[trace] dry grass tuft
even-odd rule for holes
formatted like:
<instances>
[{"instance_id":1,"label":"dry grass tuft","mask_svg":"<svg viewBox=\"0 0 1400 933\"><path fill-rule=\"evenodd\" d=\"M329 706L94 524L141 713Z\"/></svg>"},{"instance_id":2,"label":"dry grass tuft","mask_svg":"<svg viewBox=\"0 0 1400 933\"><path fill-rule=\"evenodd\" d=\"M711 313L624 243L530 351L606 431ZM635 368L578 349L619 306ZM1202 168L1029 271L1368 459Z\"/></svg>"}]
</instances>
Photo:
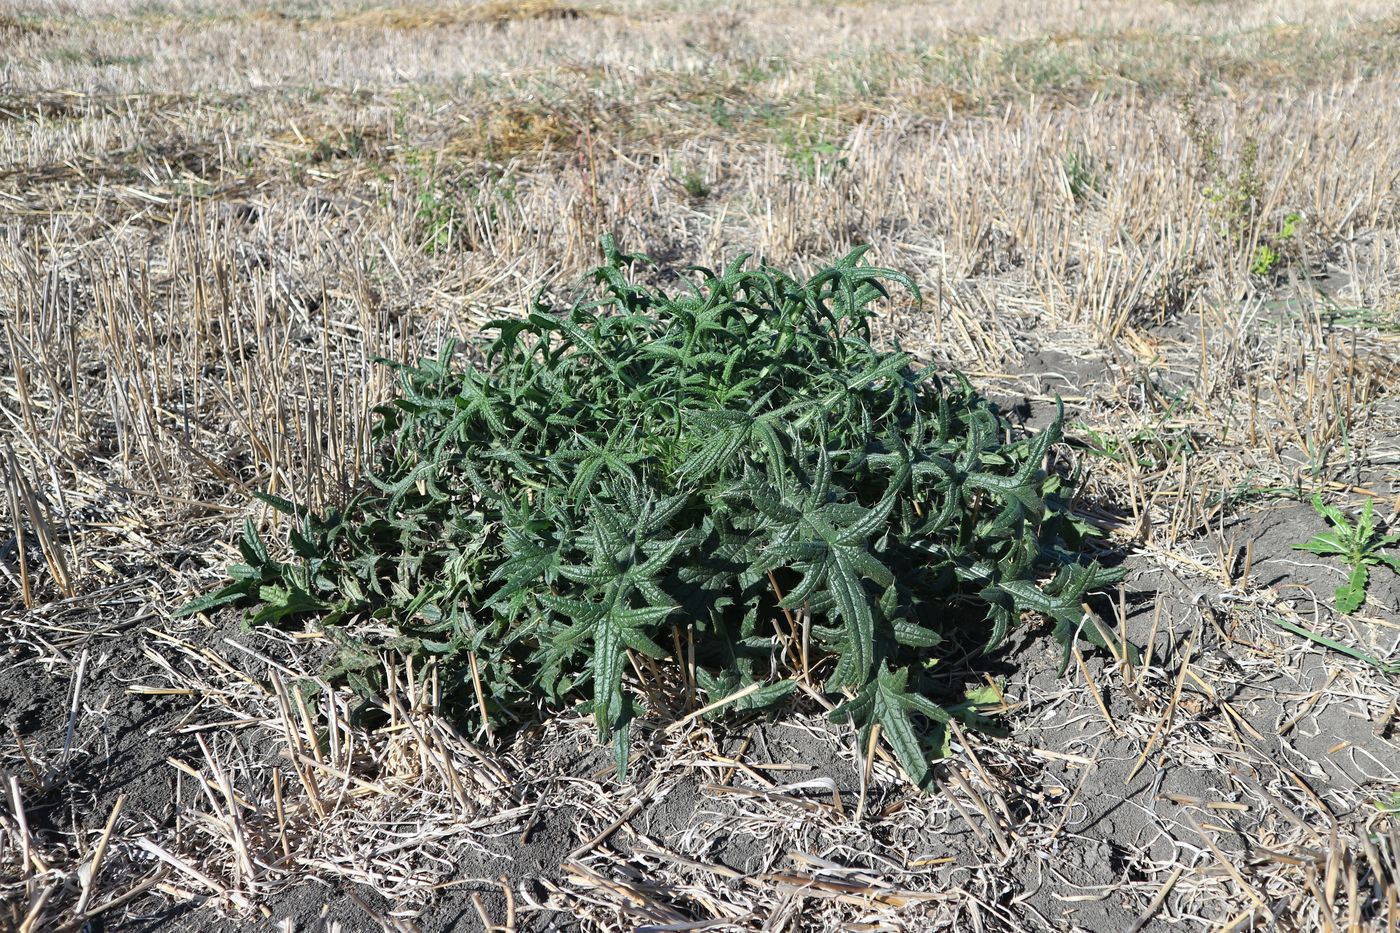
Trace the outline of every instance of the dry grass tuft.
<instances>
[{"instance_id":1,"label":"dry grass tuft","mask_svg":"<svg viewBox=\"0 0 1400 933\"><path fill-rule=\"evenodd\" d=\"M42 35L46 30L42 25L28 18L7 14L0 14L0 38L11 39L16 39L27 36Z\"/></svg>"},{"instance_id":2,"label":"dry grass tuft","mask_svg":"<svg viewBox=\"0 0 1400 933\"><path fill-rule=\"evenodd\" d=\"M442 151L454 157L504 162L521 155L543 156L549 152L557 152L575 141L585 132L588 125L586 115L573 116L560 112L508 104L489 110L482 118L462 121L467 125L450 137Z\"/></svg>"},{"instance_id":3,"label":"dry grass tuft","mask_svg":"<svg viewBox=\"0 0 1400 933\"><path fill-rule=\"evenodd\" d=\"M337 28L368 29L386 29L409 31L457 27L478 24L504 25L508 23L539 20L573 20L604 15L602 10L572 6L549 0L487 0L487 2L465 2L446 7L425 5L376 8L348 14L322 23Z\"/></svg>"}]
</instances>

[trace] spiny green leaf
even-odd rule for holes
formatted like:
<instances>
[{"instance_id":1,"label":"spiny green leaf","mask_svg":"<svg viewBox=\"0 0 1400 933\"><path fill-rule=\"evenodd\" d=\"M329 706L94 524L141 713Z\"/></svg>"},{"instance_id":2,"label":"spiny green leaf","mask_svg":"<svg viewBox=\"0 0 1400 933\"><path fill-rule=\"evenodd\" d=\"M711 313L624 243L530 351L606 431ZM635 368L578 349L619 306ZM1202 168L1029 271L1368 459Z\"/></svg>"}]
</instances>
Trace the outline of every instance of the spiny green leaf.
<instances>
[{"instance_id":1,"label":"spiny green leaf","mask_svg":"<svg viewBox=\"0 0 1400 933\"><path fill-rule=\"evenodd\" d=\"M1400 574L1400 559L1383 552L1400 542L1400 536L1380 534L1375 525L1373 501L1366 499L1358 521L1354 525L1339 508L1325 504L1316 493L1311 500L1315 511L1334 526L1334 530L1318 534L1304 544L1294 544L1293 548L1324 556L1339 556L1351 569L1347 582L1335 590L1334 603L1337 611L1347 614L1355 612L1364 604L1370 566L1384 566Z\"/></svg>"},{"instance_id":2,"label":"spiny green leaf","mask_svg":"<svg viewBox=\"0 0 1400 933\"><path fill-rule=\"evenodd\" d=\"M1338 611L1347 614L1357 611L1364 602L1369 573L1367 566L1363 563L1358 563L1352 570L1347 582L1338 588L1335 593L1335 604Z\"/></svg>"}]
</instances>

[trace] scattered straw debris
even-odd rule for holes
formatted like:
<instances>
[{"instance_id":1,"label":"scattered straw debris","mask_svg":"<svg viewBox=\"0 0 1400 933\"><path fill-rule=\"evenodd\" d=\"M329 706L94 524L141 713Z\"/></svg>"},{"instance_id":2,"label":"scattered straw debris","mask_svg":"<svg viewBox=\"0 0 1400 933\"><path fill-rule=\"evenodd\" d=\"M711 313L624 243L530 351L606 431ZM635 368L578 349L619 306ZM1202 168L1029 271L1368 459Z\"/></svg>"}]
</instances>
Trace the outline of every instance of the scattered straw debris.
<instances>
[{"instance_id":1,"label":"scattered straw debris","mask_svg":"<svg viewBox=\"0 0 1400 933\"><path fill-rule=\"evenodd\" d=\"M415 5L392 7L378 7L325 20L319 24L337 28L360 29L387 29L405 31L448 28L479 24L502 25L515 22L538 21L565 21L605 15L602 10L561 4L551 0L486 0L486 2L465 2L444 6Z\"/></svg>"}]
</instances>

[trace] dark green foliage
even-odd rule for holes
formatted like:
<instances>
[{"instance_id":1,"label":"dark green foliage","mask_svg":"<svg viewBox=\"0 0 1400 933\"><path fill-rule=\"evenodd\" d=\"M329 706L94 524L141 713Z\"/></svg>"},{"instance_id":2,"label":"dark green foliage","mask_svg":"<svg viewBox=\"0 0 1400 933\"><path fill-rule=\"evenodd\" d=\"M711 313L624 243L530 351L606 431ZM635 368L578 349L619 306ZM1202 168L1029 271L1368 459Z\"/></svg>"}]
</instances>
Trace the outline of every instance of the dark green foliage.
<instances>
[{"instance_id":1,"label":"dark green foliage","mask_svg":"<svg viewBox=\"0 0 1400 933\"><path fill-rule=\"evenodd\" d=\"M961 377L945 378L870 344L869 320L889 281L918 293L905 275L865 265L859 249L804 283L740 260L677 297L636 283L625 272L645 258L621 254L608 242L593 296L559 312L539 300L525 319L496 321L483 366L454 367L453 347L402 371L402 397L377 410L381 459L343 511L320 520L280 500L264 499L299 518L289 563L271 559L249 525L230 586L185 608L188 613L236 602L260 602L255 623L308 614L347 645L338 670L363 685L382 647L439 656L464 705L477 706L468 659L478 666L488 716L497 721L528 717L537 701L587 700L602 736L619 735L625 761L626 729L638 707L684 681L675 648L693 645L696 682L710 702L759 684L736 705L751 709L786 697L798 676L841 699L834 715L867 733L876 722L914 780L929 775L923 736L950 716L934 699L932 668L940 650L994 650L1025 612L1048 617L1067 650L1081 628L1085 593L1117 578L1096 564L1074 562L1064 480L1044 468L1061 421L1032 438L1012 439L1011 427ZM678 683L629 687L651 658ZM954 703L954 714L975 720L971 705Z\"/></svg>"}]
</instances>

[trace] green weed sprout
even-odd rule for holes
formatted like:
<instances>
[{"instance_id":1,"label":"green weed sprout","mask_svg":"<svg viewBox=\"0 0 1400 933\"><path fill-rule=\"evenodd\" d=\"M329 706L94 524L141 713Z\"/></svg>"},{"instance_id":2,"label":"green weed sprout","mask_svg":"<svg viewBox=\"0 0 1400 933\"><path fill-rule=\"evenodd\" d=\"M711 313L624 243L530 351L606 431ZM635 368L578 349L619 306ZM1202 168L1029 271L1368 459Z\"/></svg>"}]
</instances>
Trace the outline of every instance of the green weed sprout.
<instances>
[{"instance_id":1,"label":"green weed sprout","mask_svg":"<svg viewBox=\"0 0 1400 933\"><path fill-rule=\"evenodd\" d=\"M1368 498L1356 523L1352 523L1340 509L1325 504L1317 494L1312 501L1316 513L1334 525L1333 530L1315 536L1305 544L1295 544L1293 548L1324 556L1340 556L1351 571L1347 581L1336 590L1334 600L1337 610L1345 614L1355 613L1363 603L1369 579L1370 567L1383 565L1400 574L1400 557L1381 553L1400 544L1400 535L1382 535L1376 530L1373 518L1373 503Z\"/></svg>"}]
</instances>

